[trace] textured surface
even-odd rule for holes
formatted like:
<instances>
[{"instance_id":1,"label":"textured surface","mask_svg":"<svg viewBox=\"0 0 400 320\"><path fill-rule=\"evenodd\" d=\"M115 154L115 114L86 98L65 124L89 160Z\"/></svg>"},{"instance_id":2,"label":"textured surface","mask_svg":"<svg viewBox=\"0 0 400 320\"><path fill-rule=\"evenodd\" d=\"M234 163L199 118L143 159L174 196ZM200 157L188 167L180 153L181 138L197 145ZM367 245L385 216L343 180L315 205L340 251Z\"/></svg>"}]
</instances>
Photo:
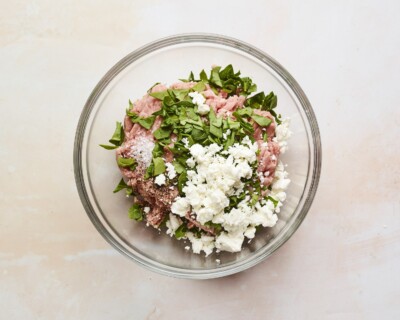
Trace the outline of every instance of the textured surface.
<instances>
[{"instance_id":1,"label":"textured surface","mask_svg":"<svg viewBox=\"0 0 400 320\"><path fill-rule=\"evenodd\" d=\"M128 319L400 319L400 170L400 90L400 26L398 1L208 1L197 2L163 1L10 1L0 0L0 13L0 319ZM145 43L170 34L195 31L222 33L248 42L268 52L285 66L299 82L311 100L320 126L323 146L323 167L319 190L309 215L294 237L268 260L245 272L227 278L209 281L193 281L172 279L146 271L113 251L92 226L80 203L73 178L72 153L75 129L84 102L99 79L117 60Z\"/></svg>"}]
</instances>

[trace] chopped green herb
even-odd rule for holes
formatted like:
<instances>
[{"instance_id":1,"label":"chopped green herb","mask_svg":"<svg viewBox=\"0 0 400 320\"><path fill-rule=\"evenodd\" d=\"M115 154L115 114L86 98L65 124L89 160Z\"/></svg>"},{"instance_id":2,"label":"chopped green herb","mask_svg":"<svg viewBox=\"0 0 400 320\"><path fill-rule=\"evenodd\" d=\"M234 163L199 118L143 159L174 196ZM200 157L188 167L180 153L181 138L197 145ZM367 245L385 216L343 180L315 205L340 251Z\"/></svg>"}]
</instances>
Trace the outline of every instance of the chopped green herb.
<instances>
[{"instance_id":1,"label":"chopped green herb","mask_svg":"<svg viewBox=\"0 0 400 320\"><path fill-rule=\"evenodd\" d=\"M269 126L272 122L272 120L266 117L261 116L256 114L255 114L250 117L257 123L257 124L263 127L265 127Z\"/></svg>"},{"instance_id":2,"label":"chopped green herb","mask_svg":"<svg viewBox=\"0 0 400 320\"><path fill-rule=\"evenodd\" d=\"M273 202L275 208L278 204L279 202L279 201L270 196L269 197L268 195L267 200L271 200L269 201Z\"/></svg>"},{"instance_id":3,"label":"chopped green herb","mask_svg":"<svg viewBox=\"0 0 400 320\"><path fill-rule=\"evenodd\" d=\"M186 170L185 167L186 166L184 166L179 162L175 160L176 161L172 161L174 162L172 163L177 174L180 174Z\"/></svg>"},{"instance_id":4,"label":"chopped green herb","mask_svg":"<svg viewBox=\"0 0 400 320\"><path fill-rule=\"evenodd\" d=\"M100 144L100 146L107 150L111 150L116 148L122 144L124 139L124 133L123 128L121 122L116 122L116 128L113 134L113 135L109 141L110 143L114 145L115 146Z\"/></svg>"},{"instance_id":5,"label":"chopped green herb","mask_svg":"<svg viewBox=\"0 0 400 320\"><path fill-rule=\"evenodd\" d=\"M186 171L184 171L179 175L178 182L178 189L181 195L184 192L182 191L184 186L185 186L187 179L187 175Z\"/></svg>"},{"instance_id":6,"label":"chopped green herb","mask_svg":"<svg viewBox=\"0 0 400 320\"><path fill-rule=\"evenodd\" d=\"M118 146L113 146L101 144L98 146L100 146L107 150L110 150L118 148Z\"/></svg>"},{"instance_id":7,"label":"chopped green herb","mask_svg":"<svg viewBox=\"0 0 400 320\"><path fill-rule=\"evenodd\" d=\"M221 87L223 86L220 78L219 71L222 68L218 66L213 68L212 67L210 79L209 81L213 84L217 86Z\"/></svg>"},{"instance_id":8,"label":"chopped green herb","mask_svg":"<svg viewBox=\"0 0 400 320\"><path fill-rule=\"evenodd\" d=\"M122 178L116 187L113 191L113 193L116 193L124 189L129 188L130 188L125 182Z\"/></svg>"},{"instance_id":9,"label":"chopped green herb","mask_svg":"<svg viewBox=\"0 0 400 320\"><path fill-rule=\"evenodd\" d=\"M157 92L152 92L148 94L151 96L159 100L163 100L165 97L169 96L169 94L167 90L163 91Z\"/></svg>"},{"instance_id":10,"label":"chopped green herb","mask_svg":"<svg viewBox=\"0 0 400 320\"><path fill-rule=\"evenodd\" d=\"M160 128L153 132L155 138L158 140L163 140L161 139L169 138L172 131L172 129L168 129Z\"/></svg>"},{"instance_id":11,"label":"chopped green herb","mask_svg":"<svg viewBox=\"0 0 400 320\"><path fill-rule=\"evenodd\" d=\"M124 167L124 168L128 167L132 170L134 170L136 167L136 162L134 158L128 158L118 157L117 160L117 162L120 167Z\"/></svg>"},{"instance_id":12,"label":"chopped green herb","mask_svg":"<svg viewBox=\"0 0 400 320\"><path fill-rule=\"evenodd\" d=\"M164 161L161 157L156 157L158 158L153 158L153 162L154 168L153 175L156 176L161 174L165 172L166 169Z\"/></svg>"},{"instance_id":13,"label":"chopped green herb","mask_svg":"<svg viewBox=\"0 0 400 320\"><path fill-rule=\"evenodd\" d=\"M142 221L144 216L144 214L143 210L140 205L136 203L137 204L133 204L129 209L128 214L130 219L133 219L137 221Z\"/></svg>"},{"instance_id":14,"label":"chopped green herb","mask_svg":"<svg viewBox=\"0 0 400 320\"><path fill-rule=\"evenodd\" d=\"M183 223L176 229L175 234L174 234L177 239L184 237L186 235L187 229L186 225Z\"/></svg>"}]
</instances>

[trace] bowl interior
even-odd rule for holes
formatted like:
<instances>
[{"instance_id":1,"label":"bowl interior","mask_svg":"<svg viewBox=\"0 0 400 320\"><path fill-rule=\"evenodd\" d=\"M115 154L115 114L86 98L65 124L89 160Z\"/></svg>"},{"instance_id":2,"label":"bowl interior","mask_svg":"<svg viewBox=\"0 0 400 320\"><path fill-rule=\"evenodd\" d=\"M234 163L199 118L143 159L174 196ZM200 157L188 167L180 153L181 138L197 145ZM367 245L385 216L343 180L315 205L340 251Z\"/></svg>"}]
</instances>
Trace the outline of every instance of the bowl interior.
<instances>
[{"instance_id":1,"label":"bowl interior","mask_svg":"<svg viewBox=\"0 0 400 320\"><path fill-rule=\"evenodd\" d=\"M155 270L180 276L208 277L213 274L230 273L237 271L245 265L249 266L267 256L284 242L298 226L305 214L302 210L310 188L311 173L315 161L312 156L314 147L314 142L307 115L298 96L290 84L278 71L271 61L263 61L246 47L247 53L240 46L199 40L197 41L175 41L162 45L149 46L125 58L106 75L96 88L89 99L81 120L81 140L78 146L80 155L78 187L89 215L93 222L106 239L119 250L135 260ZM204 254L198 255L185 250L186 242L177 240L142 223L133 221L128 218L127 212L132 203L122 192L113 195L112 191L122 177L115 163L115 153L99 147L100 143L107 143L115 127L115 121L122 121L129 98L133 101L142 97L155 82L170 84L181 78L186 78L192 70L196 76L203 69L209 72L213 64L224 66L230 63L244 75L251 77L258 86L258 91L274 91L278 97L278 112L291 119L291 130L293 134L289 142L289 150L281 158L286 165L291 183L287 193L287 199L279 215L279 220L276 226L258 231L255 238L249 243L245 243L241 253L214 253L206 258ZM220 264L216 264L216 259L220 259Z\"/></svg>"}]
</instances>

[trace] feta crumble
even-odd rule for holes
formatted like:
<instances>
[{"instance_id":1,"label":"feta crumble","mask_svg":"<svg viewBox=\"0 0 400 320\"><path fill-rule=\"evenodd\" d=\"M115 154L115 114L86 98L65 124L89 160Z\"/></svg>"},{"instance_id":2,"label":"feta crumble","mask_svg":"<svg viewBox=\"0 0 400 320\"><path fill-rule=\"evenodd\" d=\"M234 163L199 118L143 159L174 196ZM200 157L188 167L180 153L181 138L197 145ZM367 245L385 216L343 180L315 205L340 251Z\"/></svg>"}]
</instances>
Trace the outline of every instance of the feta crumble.
<instances>
[{"instance_id":1,"label":"feta crumble","mask_svg":"<svg viewBox=\"0 0 400 320\"><path fill-rule=\"evenodd\" d=\"M289 128L290 122L290 118L285 118L280 125L277 126L275 130L275 136L272 141L278 142L280 149L280 153L282 154L286 152L288 148L288 144L287 140L289 139L292 134L292 133Z\"/></svg>"},{"instance_id":2,"label":"feta crumble","mask_svg":"<svg viewBox=\"0 0 400 320\"><path fill-rule=\"evenodd\" d=\"M169 179L171 179L171 180L175 178L177 174L176 173L174 166L170 163L167 162L165 165L166 165L167 174Z\"/></svg>"},{"instance_id":3,"label":"feta crumble","mask_svg":"<svg viewBox=\"0 0 400 320\"><path fill-rule=\"evenodd\" d=\"M217 236L203 235L197 239L192 232L187 232L186 237L191 243L194 254L204 251L208 256L215 248L222 251L236 252L240 251L245 238L251 239L255 237L256 226L273 227L279 219L274 212L278 212L282 202L286 196L284 192L290 182L281 162L277 165L277 172L274 179L270 196L279 203L276 209L272 200L263 200L256 202L254 206L250 206L250 197L248 196L228 212L224 212L230 203L229 197L235 194L243 192L243 184L242 179L252 178L253 170L251 166L257 161L257 154L258 148L257 143L253 143L247 136L240 143L236 143L223 152L221 145L213 144L206 146L196 144L192 145L189 150L191 157L187 161L188 166L194 169L187 171L188 180L183 189L185 196L176 198L172 205L171 210L174 215L185 217L189 211L195 219L203 225L208 222L219 224L225 229Z\"/></svg>"},{"instance_id":4,"label":"feta crumble","mask_svg":"<svg viewBox=\"0 0 400 320\"><path fill-rule=\"evenodd\" d=\"M166 179L165 175L163 174L161 174L157 176L154 181L155 183L156 184L160 186L165 185Z\"/></svg>"},{"instance_id":5,"label":"feta crumble","mask_svg":"<svg viewBox=\"0 0 400 320\"><path fill-rule=\"evenodd\" d=\"M198 109L198 113L201 115L203 115L207 114L210 110L210 106L206 104L205 103L206 99L205 98L202 94L195 91L195 92L188 93L190 94L188 95L192 98L192 102L197 105Z\"/></svg>"}]
</instances>

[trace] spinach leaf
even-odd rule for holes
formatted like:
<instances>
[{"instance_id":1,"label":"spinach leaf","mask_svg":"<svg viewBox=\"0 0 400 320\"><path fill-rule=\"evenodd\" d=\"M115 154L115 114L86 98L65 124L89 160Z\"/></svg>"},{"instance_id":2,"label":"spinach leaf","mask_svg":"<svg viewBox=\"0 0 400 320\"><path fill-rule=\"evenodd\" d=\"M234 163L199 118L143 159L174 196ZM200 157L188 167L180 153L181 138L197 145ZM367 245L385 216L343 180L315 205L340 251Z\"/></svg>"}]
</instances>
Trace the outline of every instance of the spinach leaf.
<instances>
[{"instance_id":1,"label":"spinach leaf","mask_svg":"<svg viewBox=\"0 0 400 320\"><path fill-rule=\"evenodd\" d=\"M116 128L113 134L113 135L109 141L110 143L116 145L114 146L119 146L123 143L124 137L124 133L123 128L121 122L116 122Z\"/></svg>"},{"instance_id":2,"label":"spinach leaf","mask_svg":"<svg viewBox=\"0 0 400 320\"><path fill-rule=\"evenodd\" d=\"M110 150L118 148L118 146L113 146L101 144L98 146L100 146L107 150Z\"/></svg>"},{"instance_id":3,"label":"spinach leaf","mask_svg":"<svg viewBox=\"0 0 400 320\"><path fill-rule=\"evenodd\" d=\"M201 81L199 82L194 86L193 85L192 90L199 92L201 92L205 90L206 88L205 82Z\"/></svg>"},{"instance_id":4,"label":"spinach leaf","mask_svg":"<svg viewBox=\"0 0 400 320\"><path fill-rule=\"evenodd\" d=\"M222 68L218 66L213 68L212 67L210 78L210 82L215 85L219 87L222 87L223 85L220 78L219 71Z\"/></svg>"},{"instance_id":5,"label":"spinach leaf","mask_svg":"<svg viewBox=\"0 0 400 320\"><path fill-rule=\"evenodd\" d=\"M163 140L161 139L169 138L172 131L172 129L159 128L153 133L154 137L158 140Z\"/></svg>"},{"instance_id":6,"label":"spinach leaf","mask_svg":"<svg viewBox=\"0 0 400 320\"><path fill-rule=\"evenodd\" d=\"M132 170L136 170L135 169L137 165L137 164L134 158L128 158L118 157L117 160L117 162L120 167L124 167L124 168L128 167Z\"/></svg>"},{"instance_id":7,"label":"spinach leaf","mask_svg":"<svg viewBox=\"0 0 400 320\"><path fill-rule=\"evenodd\" d=\"M181 195L182 193L183 195L183 191L182 190L186 183L187 179L187 175L186 171L184 171L179 175L178 182L178 189Z\"/></svg>"},{"instance_id":8,"label":"spinach leaf","mask_svg":"<svg viewBox=\"0 0 400 320\"><path fill-rule=\"evenodd\" d=\"M113 193L116 193L124 189L129 188L129 187L125 182L122 178L116 187L113 191Z\"/></svg>"},{"instance_id":9,"label":"spinach leaf","mask_svg":"<svg viewBox=\"0 0 400 320\"><path fill-rule=\"evenodd\" d=\"M181 238L185 236L187 231L188 231L186 226L183 222L176 230L174 234L177 239Z\"/></svg>"},{"instance_id":10,"label":"spinach leaf","mask_svg":"<svg viewBox=\"0 0 400 320\"><path fill-rule=\"evenodd\" d=\"M169 96L168 90L164 90L166 91L154 92L149 93L150 96L159 100L164 100L165 97Z\"/></svg>"},{"instance_id":11,"label":"spinach leaf","mask_svg":"<svg viewBox=\"0 0 400 320\"><path fill-rule=\"evenodd\" d=\"M137 204L133 204L129 209L128 214L130 219L133 219L137 221L142 221L144 216L144 214L143 210L140 205L136 203Z\"/></svg>"},{"instance_id":12,"label":"spinach leaf","mask_svg":"<svg viewBox=\"0 0 400 320\"><path fill-rule=\"evenodd\" d=\"M154 169L153 174L155 176L159 175L165 172L166 170L166 166L165 168L164 160L160 157L156 157L158 158L153 158Z\"/></svg>"},{"instance_id":13,"label":"spinach leaf","mask_svg":"<svg viewBox=\"0 0 400 320\"><path fill-rule=\"evenodd\" d=\"M257 123L257 124L263 127L265 127L269 126L272 122L272 120L266 117L261 116L256 114L255 114L250 117Z\"/></svg>"}]
</instances>

